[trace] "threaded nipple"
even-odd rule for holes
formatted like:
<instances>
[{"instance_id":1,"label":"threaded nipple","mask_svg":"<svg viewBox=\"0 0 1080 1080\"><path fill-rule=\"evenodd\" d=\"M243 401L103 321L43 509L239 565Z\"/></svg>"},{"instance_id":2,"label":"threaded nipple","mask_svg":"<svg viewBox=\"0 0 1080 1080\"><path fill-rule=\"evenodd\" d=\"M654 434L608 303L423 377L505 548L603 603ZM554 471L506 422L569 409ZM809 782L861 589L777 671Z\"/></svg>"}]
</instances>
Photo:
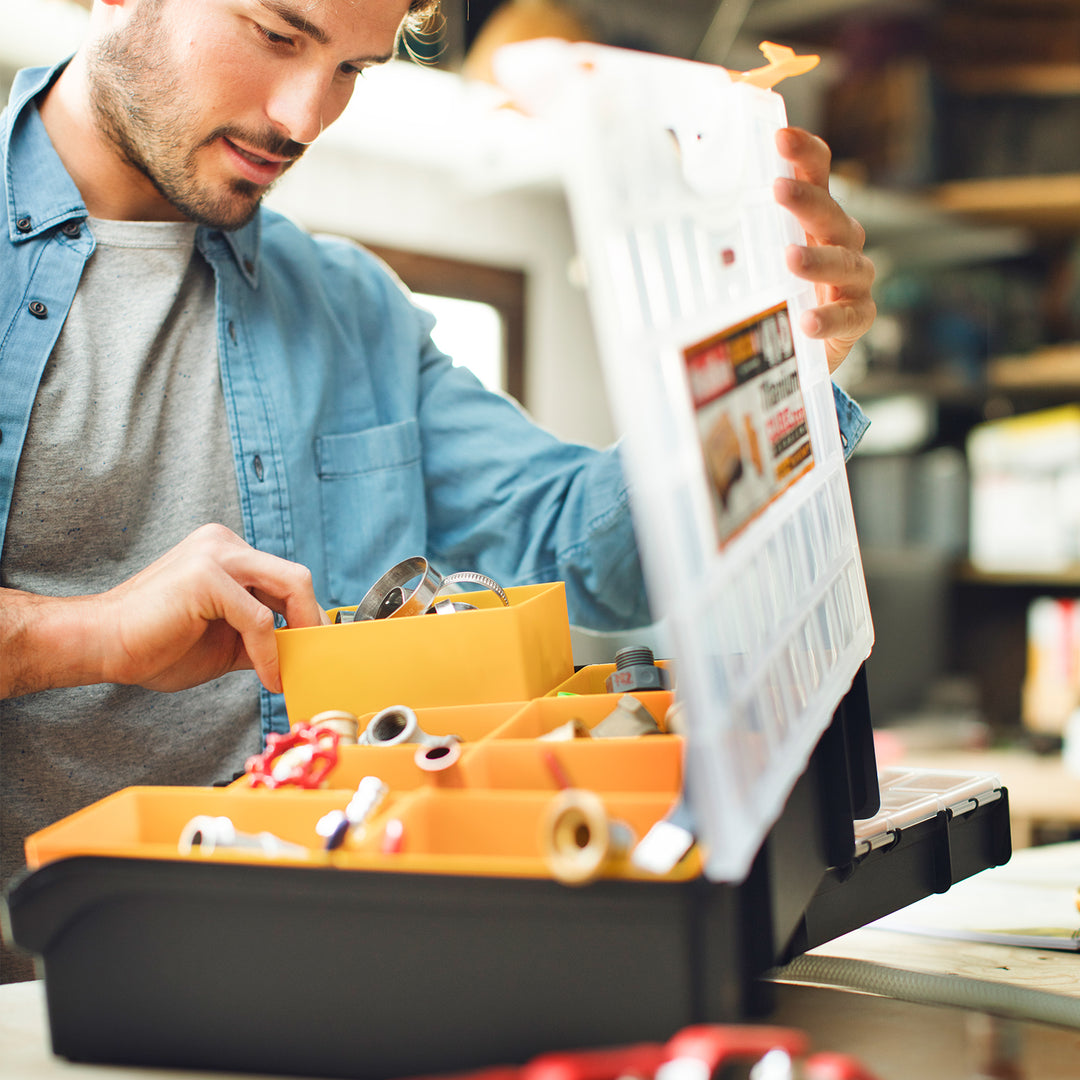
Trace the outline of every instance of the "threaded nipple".
<instances>
[{"instance_id":1,"label":"threaded nipple","mask_svg":"<svg viewBox=\"0 0 1080 1080\"><path fill-rule=\"evenodd\" d=\"M655 662L652 650L645 646L627 646L618 650L615 655L616 670L622 670L628 667L638 665L645 665L652 666Z\"/></svg>"}]
</instances>

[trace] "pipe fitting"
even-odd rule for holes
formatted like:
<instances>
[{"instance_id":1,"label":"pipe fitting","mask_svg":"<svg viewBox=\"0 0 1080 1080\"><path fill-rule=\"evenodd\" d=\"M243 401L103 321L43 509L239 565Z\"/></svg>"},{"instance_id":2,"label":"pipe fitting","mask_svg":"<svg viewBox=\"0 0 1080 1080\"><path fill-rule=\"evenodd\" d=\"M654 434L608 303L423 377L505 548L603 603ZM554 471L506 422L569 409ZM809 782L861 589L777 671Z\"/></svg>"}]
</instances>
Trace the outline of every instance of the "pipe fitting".
<instances>
[{"instance_id":1,"label":"pipe fitting","mask_svg":"<svg viewBox=\"0 0 1080 1080\"><path fill-rule=\"evenodd\" d=\"M345 710L332 709L321 712L310 719L309 726L314 729L319 728L337 732L339 739L339 745L353 745L357 743L358 737L358 719L354 714Z\"/></svg>"},{"instance_id":2,"label":"pipe fitting","mask_svg":"<svg viewBox=\"0 0 1080 1080\"><path fill-rule=\"evenodd\" d=\"M428 737L420 728L416 714L411 708L403 705L393 705L383 709L373 716L362 734L358 737L358 743L368 745L390 746L414 742L424 742Z\"/></svg>"},{"instance_id":3,"label":"pipe fitting","mask_svg":"<svg viewBox=\"0 0 1080 1080\"><path fill-rule=\"evenodd\" d=\"M592 729L592 735L599 738L612 737L635 737L660 733L660 726L642 702L630 694L624 694L619 699L614 709Z\"/></svg>"},{"instance_id":4,"label":"pipe fitting","mask_svg":"<svg viewBox=\"0 0 1080 1080\"><path fill-rule=\"evenodd\" d=\"M623 693L645 690L660 690L669 689L671 684L670 673L655 664L652 650L645 646L627 646L618 650L615 655L616 670L610 674L604 682L608 693Z\"/></svg>"},{"instance_id":5,"label":"pipe fitting","mask_svg":"<svg viewBox=\"0 0 1080 1080\"><path fill-rule=\"evenodd\" d=\"M440 771L454 765L460 756L460 737L456 735L435 735L426 733L419 725L415 711L405 705L395 705L385 708L373 716L357 742L365 745L380 746L393 746L407 744L419 744L415 758L417 765L428 771Z\"/></svg>"},{"instance_id":6,"label":"pipe fitting","mask_svg":"<svg viewBox=\"0 0 1080 1080\"><path fill-rule=\"evenodd\" d=\"M627 824L610 818L600 798L594 792L582 789L568 788L559 792L550 805L543 824L542 838L548 866L554 878L565 885L584 885L598 878L613 861L626 855L634 843L633 832Z\"/></svg>"},{"instance_id":7,"label":"pipe fitting","mask_svg":"<svg viewBox=\"0 0 1080 1080\"><path fill-rule=\"evenodd\" d=\"M427 772L441 772L451 768L459 761L461 754L461 740L456 734L443 737L434 737L417 748L414 758L416 765L421 769Z\"/></svg>"}]
</instances>

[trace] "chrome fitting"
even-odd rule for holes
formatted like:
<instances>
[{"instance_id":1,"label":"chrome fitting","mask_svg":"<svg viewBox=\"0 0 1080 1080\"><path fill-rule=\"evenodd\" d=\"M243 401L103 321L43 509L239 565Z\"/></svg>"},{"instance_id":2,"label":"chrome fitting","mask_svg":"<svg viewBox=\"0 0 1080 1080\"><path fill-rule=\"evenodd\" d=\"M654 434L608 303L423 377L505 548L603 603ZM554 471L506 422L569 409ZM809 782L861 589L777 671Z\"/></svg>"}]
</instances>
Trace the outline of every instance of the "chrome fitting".
<instances>
[{"instance_id":1,"label":"chrome fitting","mask_svg":"<svg viewBox=\"0 0 1080 1080\"><path fill-rule=\"evenodd\" d=\"M196 847L202 855L210 855L217 849L239 849L257 851L269 857L309 858L310 852L306 847L286 841L269 832L251 834L238 831L229 817L200 815L191 819L183 828L178 843L178 852L183 855L190 855Z\"/></svg>"},{"instance_id":2,"label":"chrome fitting","mask_svg":"<svg viewBox=\"0 0 1080 1080\"><path fill-rule=\"evenodd\" d=\"M618 701L613 711L592 729L592 735L597 738L614 737L635 737L660 733L661 729L655 719L641 701L629 694L624 694Z\"/></svg>"},{"instance_id":3,"label":"chrome fitting","mask_svg":"<svg viewBox=\"0 0 1080 1080\"><path fill-rule=\"evenodd\" d=\"M412 743L421 745L416 755L417 765L430 771L438 771L449 767L455 763L460 753L460 737L456 735L434 735L426 733L420 728L416 714L411 708L400 704L386 708L375 714L358 740L360 744L376 746L393 746Z\"/></svg>"}]
</instances>

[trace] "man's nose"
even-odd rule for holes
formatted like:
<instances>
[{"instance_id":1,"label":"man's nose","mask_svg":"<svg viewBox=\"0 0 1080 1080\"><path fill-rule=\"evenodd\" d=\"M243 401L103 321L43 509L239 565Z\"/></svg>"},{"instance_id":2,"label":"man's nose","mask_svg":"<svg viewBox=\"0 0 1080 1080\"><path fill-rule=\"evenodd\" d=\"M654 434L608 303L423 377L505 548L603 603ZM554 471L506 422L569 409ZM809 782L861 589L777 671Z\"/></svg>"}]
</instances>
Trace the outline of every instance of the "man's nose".
<instances>
[{"instance_id":1,"label":"man's nose","mask_svg":"<svg viewBox=\"0 0 1080 1080\"><path fill-rule=\"evenodd\" d=\"M327 105L328 88L326 80L316 73L306 72L281 81L277 86L267 108L268 118L283 135L294 142L307 145L315 141L325 126L325 113Z\"/></svg>"}]
</instances>

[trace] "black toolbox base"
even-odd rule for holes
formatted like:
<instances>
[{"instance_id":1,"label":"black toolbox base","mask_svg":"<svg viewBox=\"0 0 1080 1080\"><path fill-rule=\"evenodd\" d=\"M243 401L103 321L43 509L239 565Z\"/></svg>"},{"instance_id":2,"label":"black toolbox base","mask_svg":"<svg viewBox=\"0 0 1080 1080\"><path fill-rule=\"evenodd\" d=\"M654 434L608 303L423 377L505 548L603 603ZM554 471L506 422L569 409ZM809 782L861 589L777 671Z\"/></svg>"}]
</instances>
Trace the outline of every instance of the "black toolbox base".
<instances>
[{"instance_id":1,"label":"black toolbox base","mask_svg":"<svg viewBox=\"0 0 1080 1080\"><path fill-rule=\"evenodd\" d=\"M518 1062L549 1049L666 1039L681 1026L701 1019L734 1020L750 1008L742 993L752 974L743 946L764 936L752 923L767 912L767 899L749 905L754 877L738 889L698 882L677 884L601 883L576 891L549 881L473 878L80 857L53 862L25 879L10 901L20 940L42 951L53 1051L74 1060L342 1077L386 1077Z\"/></svg>"}]
</instances>

